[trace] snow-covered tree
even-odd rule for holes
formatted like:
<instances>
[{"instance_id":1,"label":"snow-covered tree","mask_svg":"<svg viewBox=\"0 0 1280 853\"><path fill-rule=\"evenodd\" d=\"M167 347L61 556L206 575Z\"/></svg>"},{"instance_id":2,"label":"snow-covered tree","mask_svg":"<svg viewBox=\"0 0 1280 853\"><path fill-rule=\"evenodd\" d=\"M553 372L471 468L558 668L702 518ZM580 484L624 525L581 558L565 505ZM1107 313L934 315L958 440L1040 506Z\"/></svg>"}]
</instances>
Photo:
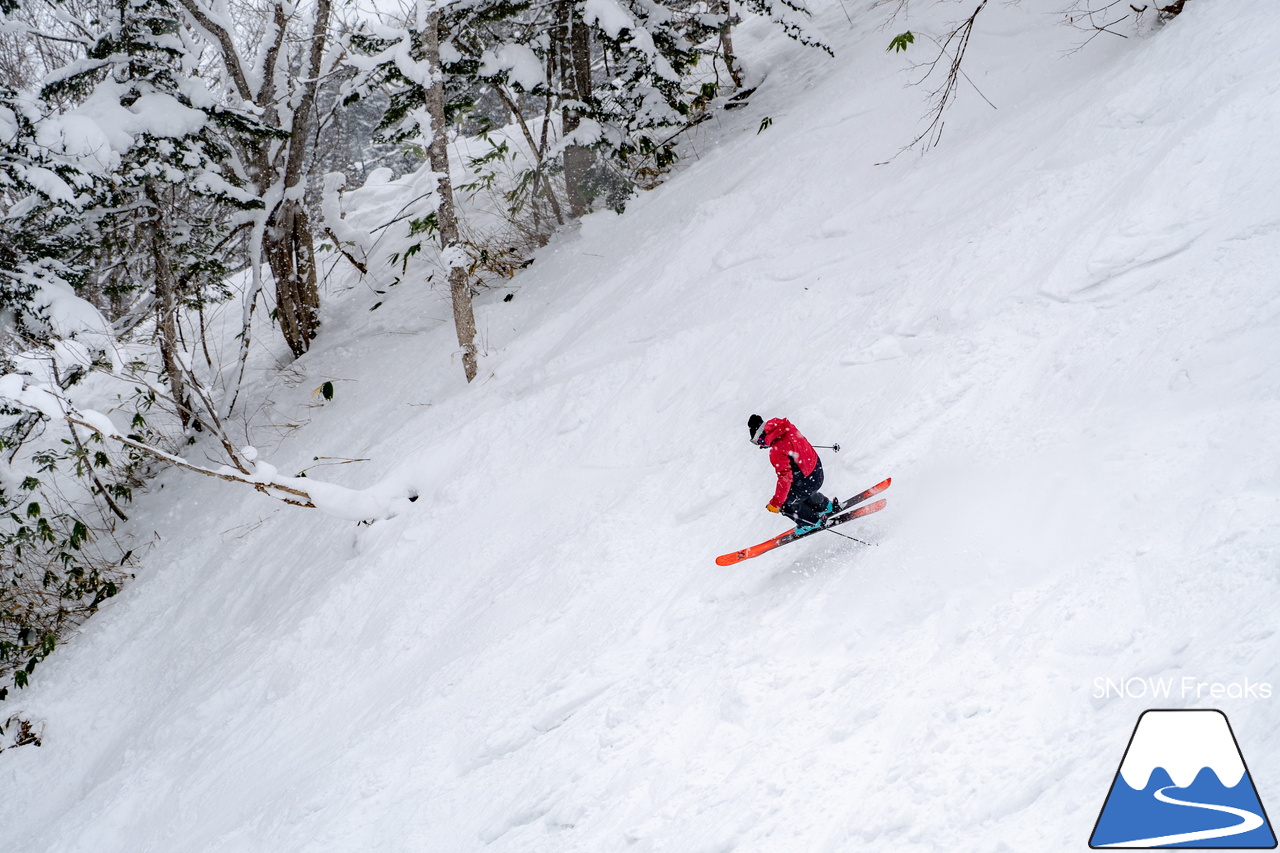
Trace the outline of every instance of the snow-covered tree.
<instances>
[{"instance_id":1,"label":"snow-covered tree","mask_svg":"<svg viewBox=\"0 0 1280 853\"><path fill-rule=\"evenodd\" d=\"M59 156L41 139L40 128L52 111L36 96L22 94L0 83L0 248L0 329L42 339L56 333L56 312L51 315L48 309L62 297L70 297L84 280L88 267L77 259L85 231L81 215L83 207L101 194L92 176L71 158Z\"/></svg>"},{"instance_id":2,"label":"snow-covered tree","mask_svg":"<svg viewBox=\"0 0 1280 853\"><path fill-rule=\"evenodd\" d=\"M669 156L666 139L687 120L690 97L685 91L685 73L696 62L695 41L712 31L652 0L558 0L552 3L500 7L508 16L502 27L461 17L449 38L462 57L450 70L494 87L520 118L519 92L545 99L541 141L535 144L526 128L531 148L535 148L540 171L561 170L571 214L581 217L594 197L603 194L611 172L607 166L592 177L597 151L616 161L625 161L634 154ZM558 120L558 138L547 144L545 133L553 112Z\"/></svg>"},{"instance_id":3,"label":"snow-covered tree","mask_svg":"<svg viewBox=\"0 0 1280 853\"><path fill-rule=\"evenodd\" d=\"M249 221L242 212L262 207L262 202L244 188L244 174L230 143L244 144L271 136L253 115L221 106L196 72L199 51L172 0L114 0L110 12L84 24L97 28L84 60L55 75L44 88L44 97L80 103L68 116L91 117L108 144L98 159L104 166L98 184L107 188L98 202L83 209L95 237L85 249L95 255L98 285L129 306L117 319L122 326L154 310L160 356L184 428L194 423L180 364L183 357L177 327L180 308L226 297L227 247L231 234Z\"/></svg>"},{"instance_id":4,"label":"snow-covered tree","mask_svg":"<svg viewBox=\"0 0 1280 853\"><path fill-rule=\"evenodd\" d=\"M255 256L265 259L274 277L276 290L276 317L291 351L299 356L307 351L319 328L319 289L311 220L305 205L307 165L315 149L315 108L318 86L336 64L337 54L331 51L332 0L316 0L312 5L288 0L261 0L237 7L204 0L175 0L193 26L210 41L229 80L228 98L236 107L255 112L265 126L279 131L276 138L259 137L244 153L248 177L256 195L264 203L264 214L255 233ZM244 347L248 346L248 328L258 291L256 286L246 301Z\"/></svg>"},{"instance_id":5,"label":"snow-covered tree","mask_svg":"<svg viewBox=\"0 0 1280 853\"><path fill-rule=\"evenodd\" d=\"M357 43L371 55L355 61L364 76L358 85L367 85L375 79L391 89L390 107L382 123L382 132L391 140L417 139L425 146L435 182L428 212L421 220L423 229L438 236L442 261L448 270L448 280L458 343L462 350L464 373L469 383L477 373L476 332L465 252L461 246L458 215L447 149L450 109L446 92L445 62L458 59L456 48L440 42L445 9L455 12L476 7L451 6L431 0L418 0L398 29L384 28L363 35Z\"/></svg>"},{"instance_id":6,"label":"snow-covered tree","mask_svg":"<svg viewBox=\"0 0 1280 853\"><path fill-rule=\"evenodd\" d=\"M546 98L545 118L558 114L558 138L548 147L529 138L530 146L539 150L538 165L543 172L558 163L572 214L581 216L596 197L604 196L618 208L637 172L662 170L674 162L676 134L695 120L694 108L709 97L705 86L694 84L689 75L702 57L721 52L736 86L741 82L740 62L733 54L729 28L740 18L729 2L696 0L557 0L553 3L489 6L485 15L460 16L450 26L448 41L461 56L445 69L456 77L486 83L498 90ZM807 24L807 14L800 0L754 0L738 8L770 18L803 43L827 49ZM518 117L523 112L517 98L504 93L504 100Z\"/></svg>"}]
</instances>

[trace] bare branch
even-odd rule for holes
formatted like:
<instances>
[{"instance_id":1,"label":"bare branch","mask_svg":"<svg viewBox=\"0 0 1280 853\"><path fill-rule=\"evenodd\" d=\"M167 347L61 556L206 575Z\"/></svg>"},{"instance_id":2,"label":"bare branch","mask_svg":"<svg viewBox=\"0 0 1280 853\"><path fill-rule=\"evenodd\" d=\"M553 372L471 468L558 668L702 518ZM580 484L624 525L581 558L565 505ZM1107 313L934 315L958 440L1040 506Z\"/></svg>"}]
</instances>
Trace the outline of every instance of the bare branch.
<instances>
[{"instance_id":1,"label":"bare branch","mask_svg":"<svg viewBox=\"0 0 1280 853\"><path fill-rule=\"evenodd\" d=\"M292 505L310 508L316 508L310 497L305 491L277 483L255 481L242 474L217 471L200 466L148 444L114 433L109 433L69 412L64 417L69 423L86 428L103 437L177 466L203 475L228 481L247 484L264 494ZM287 499L271 492L277 491L293 497Z\"/></svg>"},{"instance_id":2,"label":"bare branch","mask_svg":"<svg viewBox=\"0 0 1280 853\"><path fill-rule=\"evenodd\" d=\"M368 275L368 266L357 259L344 247L342 243L330 227L326 226L325 233L333 242L338 251L363 275Z\"/></svg>"},{"instance_id":3,"label":"bare branch","mask_svg":"<svg viewBox=\"0 0 1280 853\"><path fill-rule=\"evenodd\" d=\"M212 36L218 43L221 49L224 64L236 87L238 94L245 100L253 103L255 94L250 86L242 65L240 56L230 33L221 25L214 21L210 13L195 0L178 0L179 4L184 8L198 26Z\"/></svg>"},{"instance_id":4,"label":"bare branch","mask_svg":"<svg viewBox=\"0 0 1280 853\"><path fill-rule=\"evenodd\" d=\"M930 114L932 118L928 126L902 150L910 149L923 140L929 140L924 148L934 147L939 143L944 125L942 118L947 108L953 101L957 92L959 79L962 74L961 65L971 37L976 19L989 0L982 0L970 16L948 35L944 42L939 45L940 53L933 61L927 64L929 70L919 82L928 78L944 56L950 60L946 78L941 88L934 92L935 104ZM947 49L955 42L954 54L949 54ZM993 105L979 90L979 94L989 104Z\"/></svg>"}]
</instances>

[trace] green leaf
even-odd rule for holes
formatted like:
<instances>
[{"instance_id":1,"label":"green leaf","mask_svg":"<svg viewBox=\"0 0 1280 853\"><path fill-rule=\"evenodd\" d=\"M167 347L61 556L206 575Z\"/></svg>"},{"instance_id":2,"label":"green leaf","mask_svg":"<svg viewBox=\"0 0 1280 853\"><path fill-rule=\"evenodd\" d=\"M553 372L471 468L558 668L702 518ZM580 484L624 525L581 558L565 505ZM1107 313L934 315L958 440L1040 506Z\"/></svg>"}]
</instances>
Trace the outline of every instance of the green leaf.
<instances>
[{"instance_id":1,"label":"green leaf","mask_svg":"<svg viewBox=\"0 0 1280 853\"><path fill-rule=\"evenodd\" d=\"M77 549L81 547L82 543L89 538L89 531L86 525L80 520L76 519L73 524L70 540L71 547Z\"/></svg>"},{"instance_id":2,"label":"green leaf","mask_svg":"<svg viewBox=\"0 0 1280 853\"><path fill-rule=\"evenodd\" d=\"M910 44L914 43L915 39L913 33L907 31L896 36L892 39L886 52L904 52Z\"/></svg>"},{"instance_id":3,"label":"green leaf","mask_svg":"<svg viewBox=\"0 0 1280 853\"><path fill-rule=\"evenodd\" d=\"M760 125L758 129L757 134L758 135L762 132L767 129L772 125L773 120L770 116L765 116L761 121Z\"/></svg>"},{"instance_id":4,"label":"green leaf","mask_svg":"<svg viewBox=\"0 0 1280 853\"><path fill-rule=\"evenodd\" d=\"M322 395L326 401L332 400L334 396L334 387L332 381L326 381L321 387L321 391Z\"/></svg>"}]
</instances>

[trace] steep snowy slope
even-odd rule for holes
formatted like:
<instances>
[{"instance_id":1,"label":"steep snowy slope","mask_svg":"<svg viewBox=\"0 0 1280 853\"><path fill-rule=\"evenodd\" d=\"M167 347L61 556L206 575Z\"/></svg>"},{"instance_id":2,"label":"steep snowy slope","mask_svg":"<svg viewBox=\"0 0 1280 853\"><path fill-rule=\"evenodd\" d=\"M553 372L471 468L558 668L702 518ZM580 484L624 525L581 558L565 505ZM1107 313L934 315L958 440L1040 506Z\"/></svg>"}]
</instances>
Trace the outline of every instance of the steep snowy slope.
<instances>
[{"instance_id":1,"label":"steep snowy slope","mask_svg":"<svg viewBox=\"0 0 1280 853\"><path fill-rule=\"evenodd\" d=\"M410 514L362 528L170 471L142 501L138 523L163 537L142 558L148 569L5 709L45 722L45 745L0 754L0 825L5 848L20 851L962 851L1083 850L1136 717L1146 707L1222 707L1230 717L1264 804L1280 802L1280 736L1273 698L1097 698L1095 678L1192 677L1198 682L1278 682L1280 398L1280 169L1271 153L1280 132L1280 6L1200 0L1151 38L1099 40L1073 54L1083 36L1054 24L1055 3L988 7L971 43L967 70L998 111L965 89L936 151L889 158L919 130L923 91L903 88L906 58L883 52L894 31L943 32L943 19L902 21L849 1L820 15L837 59L765 36L767 79L749 106L697 137L681 172L618 216L595 213L477 308L485 351L479 380L464 388L442 294L404 284L382 297L357 288L334 301L316 349L286 371L261 371L252 439L283 472L328 455L372 460L313 472L356 487L381 481L421 492ZM850 528L875 548L821 536L726 570L713 557L776 532L769 465L745 438L748 414L787 415L815 440L847 448L824 458L831 491L849 493L893 474L888 510ZM310 389L338 379L335 400L316 406Z\"/></svg>"}]
</instances>

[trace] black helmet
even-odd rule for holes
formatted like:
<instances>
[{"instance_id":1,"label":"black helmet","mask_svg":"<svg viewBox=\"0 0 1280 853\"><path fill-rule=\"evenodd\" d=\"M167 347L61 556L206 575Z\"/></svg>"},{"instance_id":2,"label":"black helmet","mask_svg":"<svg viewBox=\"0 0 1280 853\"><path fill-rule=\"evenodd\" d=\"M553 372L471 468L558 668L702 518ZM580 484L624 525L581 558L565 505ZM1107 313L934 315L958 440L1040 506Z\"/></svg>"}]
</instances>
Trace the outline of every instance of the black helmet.
<instances>
[{"instance_id":1,"label":"black helmet","mask_svg":"<svg viewBox=\"0 0 1280 853\"><path fill-rule=\"evenodd\" d=\"M757 414L752 414L749 418L747 423L750 434L751 441L757 445L764 446L764 427L765 421Z\"/></svg>"}]
</instances>

